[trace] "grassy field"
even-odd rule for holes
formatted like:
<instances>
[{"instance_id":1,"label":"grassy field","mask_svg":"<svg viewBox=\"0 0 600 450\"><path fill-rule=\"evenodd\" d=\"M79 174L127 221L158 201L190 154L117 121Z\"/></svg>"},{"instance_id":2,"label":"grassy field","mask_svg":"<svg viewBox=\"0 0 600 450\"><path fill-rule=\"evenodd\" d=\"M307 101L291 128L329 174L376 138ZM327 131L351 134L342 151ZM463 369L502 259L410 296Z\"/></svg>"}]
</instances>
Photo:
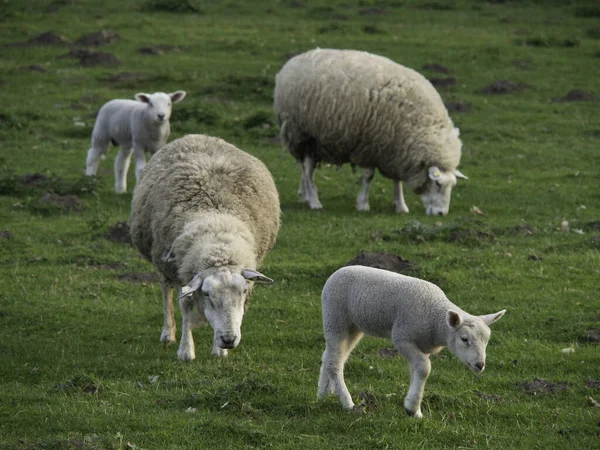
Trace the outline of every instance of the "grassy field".
<instances>
[{"instance_id":1,"label":"grassy field","mask_svg":"<svg viewBox=\"0 0 600 450\"><path fill-rule=\"evenodd\" d=\"M0 378L0 449L108 449L273 448L277 449L490 448L598 448L600 444L600 324L600 107L600 7L595 1L492 1L340 0L333 1L69 0L0 1ZM174 346L164 349L159 342L162 319L160 289L151 268L130 245L117 241L124 236L118 223L128 219L131 195L113 193L113 148L95 179L82 176L96 110L109 98L132 98L136 92L172 91L185 88L189 96L174 107L171 139L193 132L219 136L263 160L272 172L281 196L282 226L276 245L260 270L277 283L256 288L244 321L242 344L225 359L210 357L210 328L196 329L197 360L179 363ZM280 149L271 105L275 74L291 55L316 47L361 49L386 56L446 85L438 87L464 142L461 170L471 178L457 184L447 218L426 217L419 196L407 192L408 216L393 214L391 182L376 175L371 192L371 213L354 210L359 177L348 168L322 167L315 176L324 210L315 212L297 200L299 176L292 158ZM328 276L363 250L397 254L413 263L412 273L439 284L453 301L473 314L509 311L494 327L488 350L487 370L477 378L446 350L432 358L432 372L425 390L422 421L406 417L402 403L410 380L405 360L394 356L387 341L365 337L347 363L346 380L355 401L366 405L362 415L343 412L337 399L315 400L323 342L319 293ZM110 29L121 37L99 46L75 44L80 37L104 29ZM449 70L445 75L422 67L435 63ZM489 93L490 85L510 92ZM130 170L129 191L136 181Z\"/></svg>"}]
</instances>

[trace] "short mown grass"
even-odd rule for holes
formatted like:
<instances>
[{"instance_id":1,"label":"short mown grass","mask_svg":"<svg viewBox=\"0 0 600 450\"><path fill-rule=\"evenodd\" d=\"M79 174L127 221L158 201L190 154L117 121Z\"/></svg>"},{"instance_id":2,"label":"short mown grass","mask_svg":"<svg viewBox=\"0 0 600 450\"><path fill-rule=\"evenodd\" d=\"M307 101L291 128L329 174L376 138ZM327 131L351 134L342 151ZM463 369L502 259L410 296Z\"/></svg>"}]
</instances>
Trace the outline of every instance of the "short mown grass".
<instances>
[{"instance_id":1,"label":"short mown grass","mask_svg":"<svg viewBox=\"0 0 600 450\"><path fill-rule=\"evenodd\" d=\"M600 127L597 17L600 10L594 1L477 2L473 1L263 1L141 0L132 2L79 0L0 1L0 294L0 449L18 449L358 448L597 448L600 437L600 321L600 194L598 182ZM162 314L159 288L150 266L127 241L126 228L131 196L113 193L113 148L95 178L84 178L85 158L96 111L109 98L132 98L136 92L172 91L185 88L189 96L173 108L172 139L194 132L218 136L262 159L272 172L281 196L282 226L276 245L261 270L277 282L256 288L243 324L243 341L225 360L210 357L210 328L196 329L197 359L187 365L177 360L175 347L164 349L159 343ZM376 176L371 193L371 213L354 210L359 177L348 168L320 167L315 176L324 210L311 211L297 199L299 176L293 160L276 142L278 131L271 108L275 74L289 57L317 46L365 50L384 55L434 78L441 76L421 67L433 64L445 66L456 83L440 90L443 100L470 106L451 114L464 142L461 170L470 177L456 186L448 217L426 217L418 196L406 193L410 215L393 214L391 181ZM365 414L346 413L335 398L315 400L323 341L320 312L320 290L328 276L363 250L398 254L413 263L414 273L441 286L455 303L474 314L509 311L493 328L485 373L477 378L446 350L432 358L432 372L426 387L421 422L405 416L402 402L410 381L405 360L394 355L385 339L364 338L346 366L346 380L356 402L365 404ZM114 54L120 66L83 66L68 54L80 36L103 29L113 29L122 39L86 50ZM69 42L33 45L26 42L46 31L63 36ZM486 86L494 85L518 87L508 93L487 93ZM568 101L571 90L588 91L587 101Z\"/></svg>"}]
</instances>

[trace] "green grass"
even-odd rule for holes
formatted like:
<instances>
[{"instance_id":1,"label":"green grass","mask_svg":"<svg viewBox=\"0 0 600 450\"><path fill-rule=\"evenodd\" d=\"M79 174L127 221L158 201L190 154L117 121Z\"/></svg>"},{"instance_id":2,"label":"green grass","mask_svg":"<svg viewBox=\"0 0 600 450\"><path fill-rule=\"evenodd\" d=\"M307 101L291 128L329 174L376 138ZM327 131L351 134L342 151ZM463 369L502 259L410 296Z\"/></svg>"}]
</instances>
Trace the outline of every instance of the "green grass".
<instances>
[{"instance_id":1,"label":"green grass","mask_svg":"<svg viewBox=\"0 0 600 450\"><path fill-rule=\"evenodd\" d=\"M117 67L81 67L76 59L60 58L71 49L64 45L1 47L0 52L0 336L0 448L5 449L369 448L599 448L600 412L587 397L600 401L600 357L598 344L586 341L588 331L599 328L600 312L600 193L598 189L600 111L598 102L554 103L550 100L578 88L599 97L597 20L600 10L594 1L366 1L149 1L33 0L29 2L0 1L0 43L22 42L49 30L72 40L107 27L122 35L120 41L89 50L113 53L123 63ZM172 91L186 89L185 102L173 106L172 139L191 132L219 136L258 157L271 169L281 196L282 226L276 245L261 270L277 282L256 289L244 321L242 344L224 360L210 357L210 328L196 329L197 359L186 365L177 360L175 347L163 349L159 343L162 315L159 286L155 282L130 283L124 275L152 270L132 246L115 243L103 237L114 223L128 219L131 196L113 194L112 150L95 180L82 177L95 111L109 98L132 98L136 92ZM315 176L325 210L314 212L296 199L299 177L293 159L268 139L278 134L271 107L275 74L290 55L316 47L366 49L416 69L433 62L449 68L457 85L440 90L444 100L470 104L472 112L451 114L465 142L461 170L471 178L456 187L447 218L426 217L418 196L407 192L408 216L393 214L391 181L375 177L368 214L354 209L359 177L348 168L320 167ZM346 369L346 380L355 400L365 402L365 415L343 412L337 399L314 400L323 345L319 292L328 276L362 250L393 252L416 263L420 277L437 282L454 302L476 315L507 309L507 315L493 327L485 374L476 378L446 350L432 358L432 372L425 390L422 422L406 417L401 403L410 383L404 359L382 357L379 352L391 343L366 337L353 352ZM45 191L77 196L83 211L75 212L38 200ZM530 86L521 93L489 96L478 91L498 79ZM522 385L538 378L554 383L550 392L527 393ZM137 54L137 48L165 44L176 47L157 56ZM45 174L40 184L22 184L23 174ZM137 74L137 80L106 81L122 72ZM23 69L34 64L44 66L45 73ZM569 231L561 231L561 221L569 221ZM472 214L475 205L486 215Z\"/></svg>"}]
</instances>

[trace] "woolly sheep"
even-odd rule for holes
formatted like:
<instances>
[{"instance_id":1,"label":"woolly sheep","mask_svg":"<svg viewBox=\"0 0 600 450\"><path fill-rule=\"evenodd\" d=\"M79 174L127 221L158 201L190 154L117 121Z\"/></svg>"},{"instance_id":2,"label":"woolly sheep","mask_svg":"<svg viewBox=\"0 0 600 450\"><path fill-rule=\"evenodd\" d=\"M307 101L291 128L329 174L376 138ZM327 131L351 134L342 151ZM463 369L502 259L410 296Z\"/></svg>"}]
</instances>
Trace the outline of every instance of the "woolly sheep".
<instances>
[{"instance_id":1,"label":"woolly sheep","mask_svg":"<svg viewBox=\"0 0 600 450\"><path fill-rule=\"evenodd\" d=\"M109 101L103 105L98 113L92 134L91 147L88 152L86 163L86 175L95 175L98 169L100 161L108 151L110 143L120 146L120 150L115 160L114 168L115 174L115 192L120 193L126 192L127 184L127 174L130 162L132 150L135 156L136 164L135 172L137 181L146 162L145 152L153 154L166 144L170 131L170 119L172 103L180 102L186 95L186 91L178 91L168 94L159 91L153 94L139 93L135 95L135 100L118 99Z\"/></svg>"},{"instance_id":2,"label":"woolly sheep","mask_svg":"<svg viewBox=\"0 0 600 450\"><path fill-rule=\"evenodd\" d=\"M191 330L206 319L213 329L212 355L224 355L239 344L241 337L241 323L254 282L273 282L256 270L274 244L279 227L280 210L278 193L270 172L262 162L221 139L202 135L188 135L166 145L151 158L134 190L130 221L132 240L144 257L153 263L160 273L163 302L164 322L160 340L166 345L176 341L172 296L176 288L182 315L182 336L178 352L179 360L191 360L195 358L195 349Z\"/></svg>"},{"instance_id":3,"label":"woolly sheep","mask_svg":"<svg viewBox=\"0 0 600 450\"><path fill-rule=\"evenodd\" d=\"M404 404L407 414L418 418L422 418L421 405L425 383L430 371L429 355L437 352L445 346L467 366L475 372L482 372L485 366L486 348L490 335L489 326L504 316L505 310L489 315L473 316L450 302L440 288L429 282L380 269L362 266L347 266L333 273L324 286L322 294L322 312L326 348L323 354L317 396L322 399L329 391L338 396L345 409L354 409L354 404L344 381L344 366L351 351L364 334L390 339L395 347L409 362L411 370L411 382Z\"/></svg>"},{"instance_id":4,"label":"woolly sheep","mask_svg":"<svg viewBox=\"0 0 600 450\"><path fill-rule=\"evenodd\" d=\"M281 140L295 158L302 172L299 194L313 210L322 208L313 179L314 169L318 163L323 162L339 165L350 163L363 169L362 186L357 197L357 210L369 211L368 190L376 168L384 176L393 180L395 211L408 214L408 208L404 199L401 180L421 196L428 215L446 215L449 209L451 191L458 178L468 178L456 169L460 161L462 144L439 94L427 79L415 71L395 63L387 58L365 52L348 50L317 49L292 57L276 76L274 96L274 109L279 126Z\"/></svg>"}]
</instances>

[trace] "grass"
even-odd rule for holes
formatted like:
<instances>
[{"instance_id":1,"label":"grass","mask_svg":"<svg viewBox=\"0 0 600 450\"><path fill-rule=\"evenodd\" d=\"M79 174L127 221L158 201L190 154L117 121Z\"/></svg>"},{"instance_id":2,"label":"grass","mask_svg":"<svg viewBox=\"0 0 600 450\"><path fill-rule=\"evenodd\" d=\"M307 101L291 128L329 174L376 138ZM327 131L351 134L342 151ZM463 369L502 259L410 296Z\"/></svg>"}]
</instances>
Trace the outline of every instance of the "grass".
<instances>
[{"instance_id":1,"label":"grass","mask_svg":"<svg viewBox=\"0 0 600 450\"><path fill-rule=\"evenodd\" d=\"M122 62L117 67L83 67L74 59L61 57L70 51L69 45L6 45L0 52L0 218L0 449L367 448L598 448L600 411L588 398L600 401L600 357L589 331L600 328L600 284L599 103L550 101L576 88L598 95L598 42L593 21L599 10L593 1L472 2L364 1L149 1L33 0L27 3L0 1L0 43L22 42L49 30L73 42L86 33L112 28L123 39L91 50L112 53ZM175 347L163 349L158 342L162 318L159 287L148 274L153 268L131 247L105 238L117 223L128 219L131 196L113 194L112 150L95 179L82 176L95 112L109 98L130 98L137 92L172 91L186 89L185 102L173 106L172 139L191 132L216 135L259 157L271 169L281 195L282 226L276 245L261 270L277 282L256 289L244 321L242 344L226 359L210 358L210 328L196 329L197 360L186 365L177 361ZM299 177L293 161L272 139L278 132L271 110L274 76L288 57L316 46L369 50L416 69L433 62L449 68L457 84L441 92L445 101L471 104L471 112L451 114L465 142L461 170L471 178L456 187L448 217L427 218L417 195L406 193L410 215L393 214L391 183L378 175L373 182L370 213L355 212L358 175L347 168L321 167L315 176L325 210L314 212L296 199ZM365 415L344 413L336 399L314 400L323 343L320 315L320 290L328 276L362 250L393 252L416 264L419 276L438 283L453 301L470 312L484 314L507 308L507 315L493 327L485 374L476 378L446 350L431 359L433 370L425 390L422 422L407 418L401 405L410 380L404 359L380 356L391 343L366 337L352 353L345 376L354 399L367 405ZM499 79L530 86L521 92L486 96L480 89ZM81 211L48 201L48 192L75 198ZM137 48L164 45L160 55L139 54ZM46 72L25 69L40 64Z\"/></svg>"}]
</instances>

